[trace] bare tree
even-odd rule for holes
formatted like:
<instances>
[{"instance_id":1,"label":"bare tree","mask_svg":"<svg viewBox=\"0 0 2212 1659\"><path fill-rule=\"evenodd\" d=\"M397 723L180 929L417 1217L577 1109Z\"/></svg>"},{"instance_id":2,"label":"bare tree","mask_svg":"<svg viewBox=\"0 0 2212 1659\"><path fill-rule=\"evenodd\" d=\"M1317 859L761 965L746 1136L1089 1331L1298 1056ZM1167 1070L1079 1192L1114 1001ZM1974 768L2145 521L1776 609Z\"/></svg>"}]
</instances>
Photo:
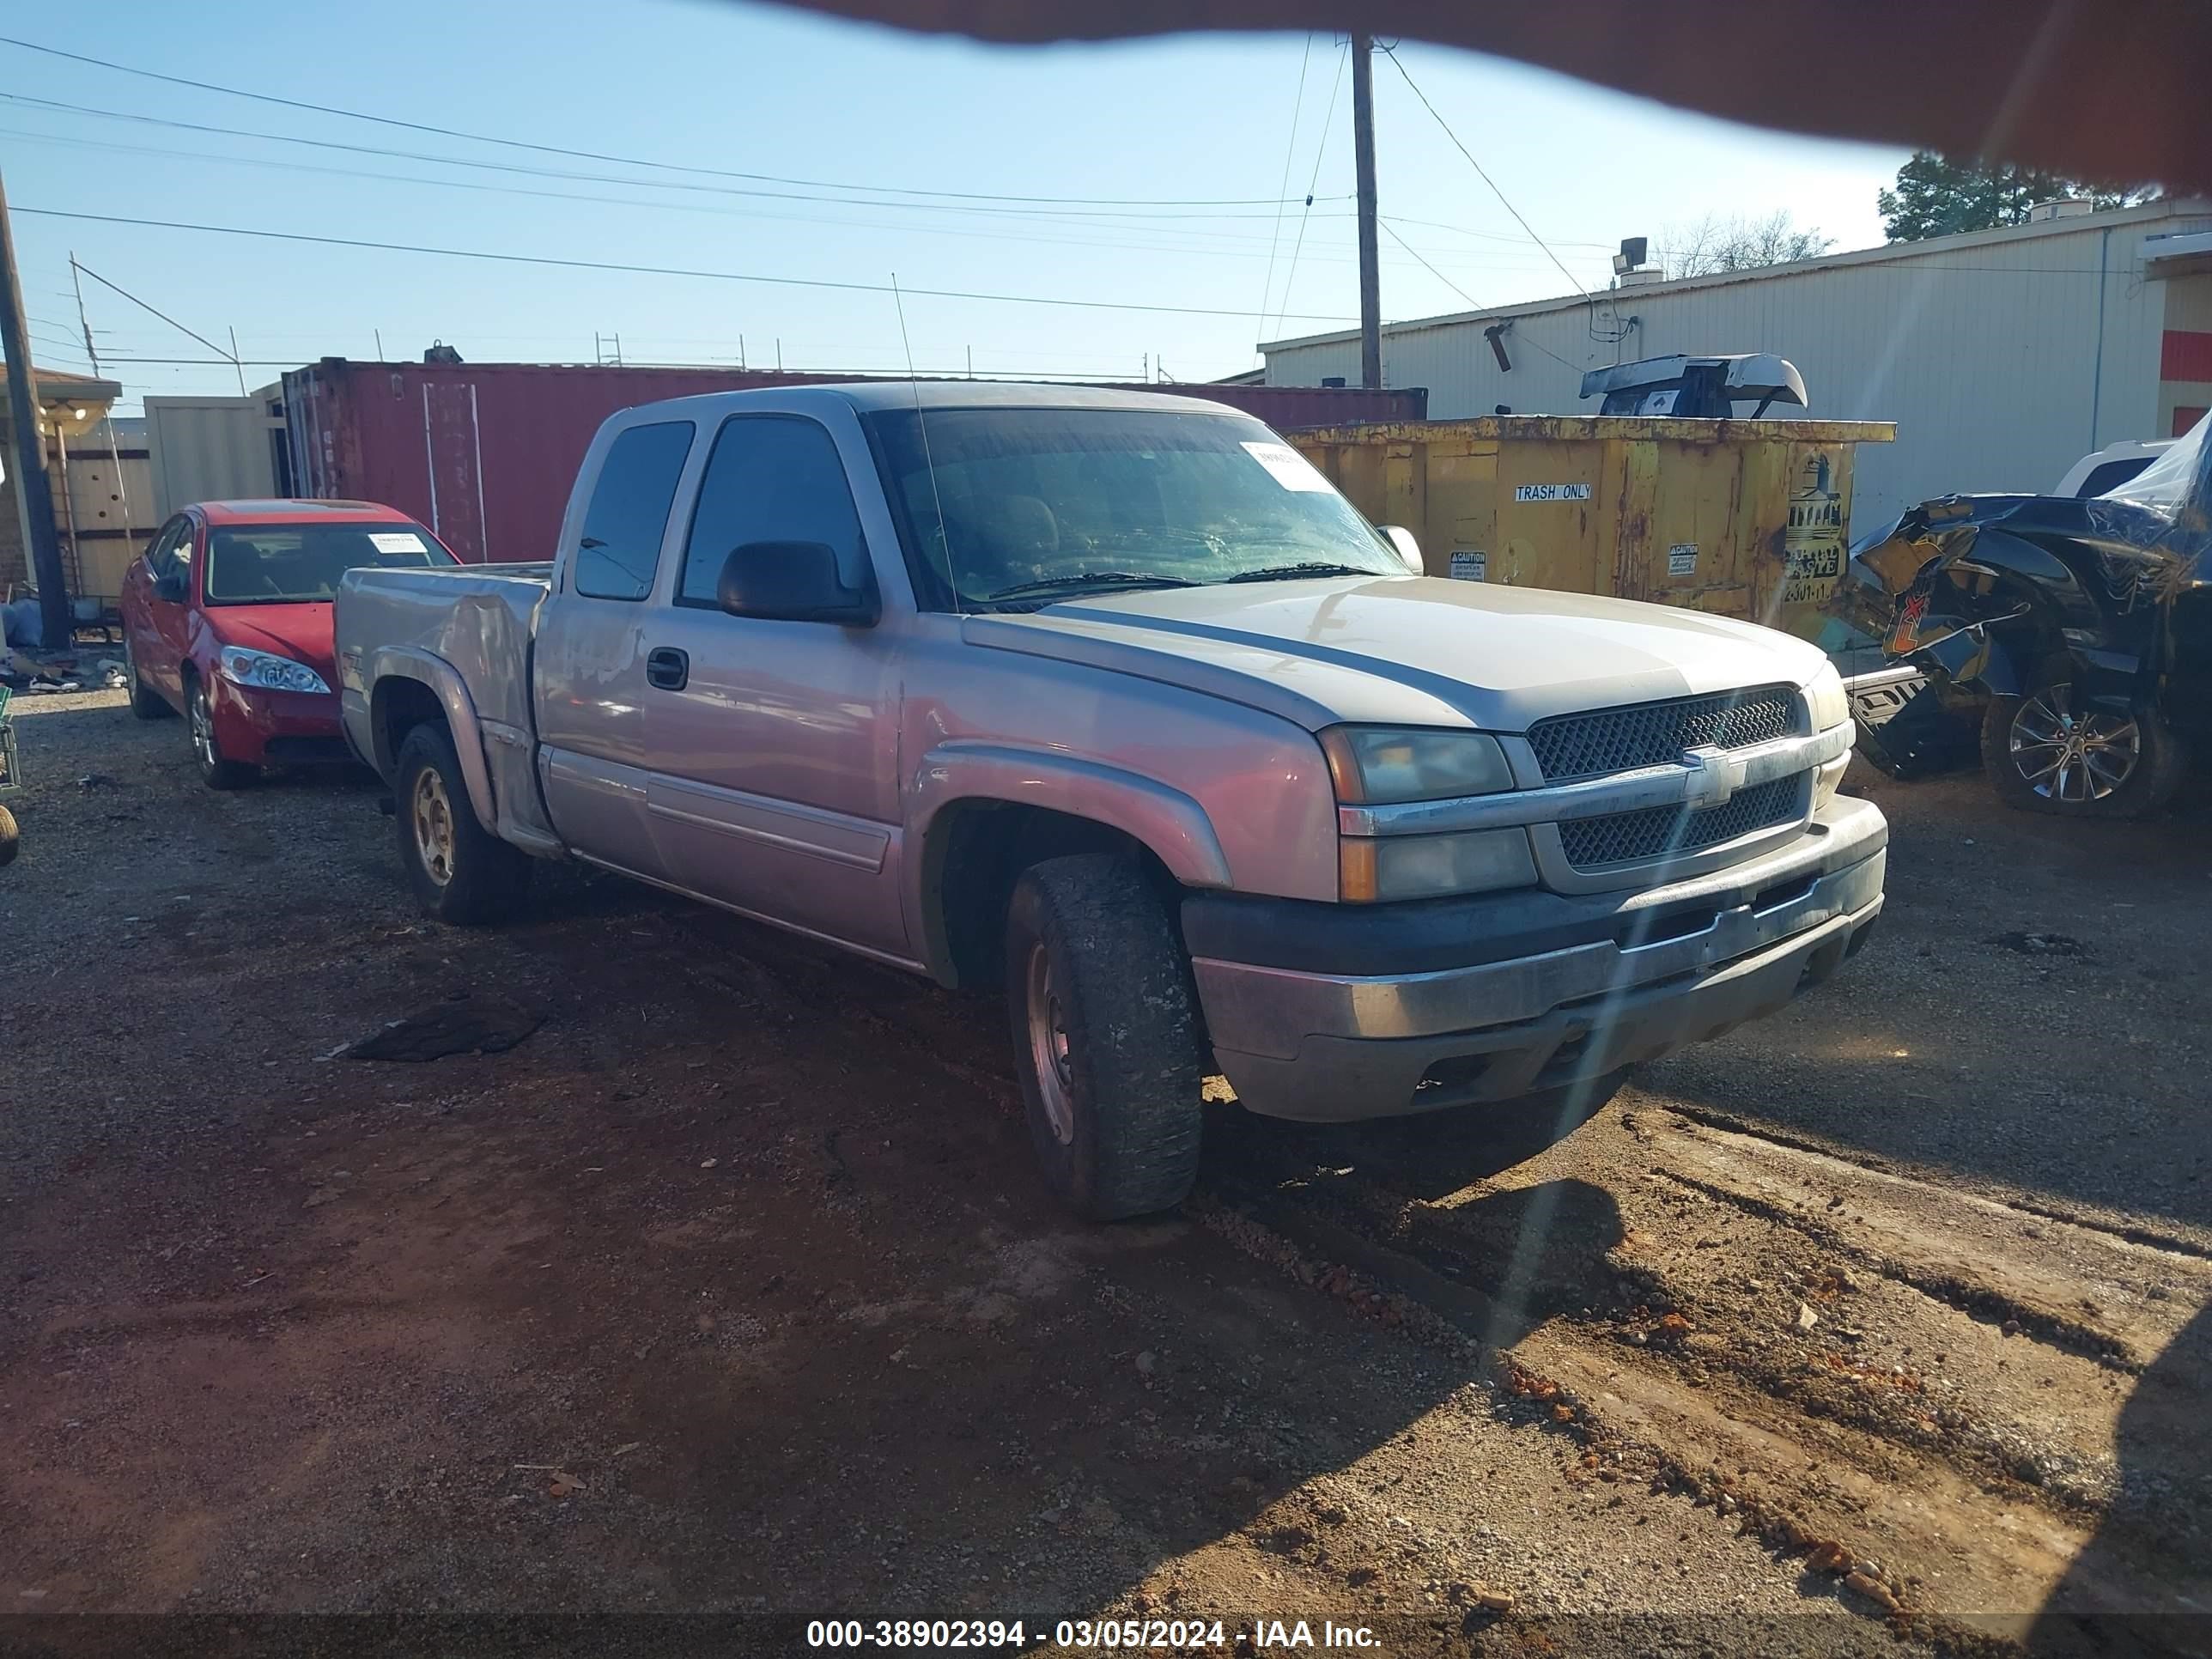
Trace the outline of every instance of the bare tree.
<instances>
[{"instance_id":1,"label":"bare tree","mask_svg":"<svg viewBox=\"0 0 2212 1659\"><path fill-rule=\"evenodd\" d=\"M1662 237L1656 259L1669 277L1686 277L1766 266L1817 257L1832 248L1835 240L1813 228L1798 227L1786 210L1778 210L1764 219L1724 218L1709 214L1686 229L1669 228Z\"/></svg>"}]
</instances>

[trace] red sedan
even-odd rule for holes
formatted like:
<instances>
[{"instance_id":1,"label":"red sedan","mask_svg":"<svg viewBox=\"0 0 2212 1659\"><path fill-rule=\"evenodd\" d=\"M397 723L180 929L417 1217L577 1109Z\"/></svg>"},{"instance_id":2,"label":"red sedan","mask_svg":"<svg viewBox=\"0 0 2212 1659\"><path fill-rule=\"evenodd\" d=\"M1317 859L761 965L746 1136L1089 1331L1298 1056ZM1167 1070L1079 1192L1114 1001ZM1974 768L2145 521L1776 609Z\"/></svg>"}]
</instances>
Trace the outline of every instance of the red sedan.
<instances>
[{"instance_id":1,"label":"red sedan","mask_svg":"<svg viewBox=\"0 0 2212 1659\"><path fill-rule=\"evenodd\" d=\"M131 708L143 720L184 712L201 775L212 788L234 788L253 779L264 765L347 762L334 660L332 603L343 572L357 566L422 567L457 562L431 532L398 510L368 502L246 499L189 505L168 520L125 577L121 601Z\"/></svg>"}]
</instances>

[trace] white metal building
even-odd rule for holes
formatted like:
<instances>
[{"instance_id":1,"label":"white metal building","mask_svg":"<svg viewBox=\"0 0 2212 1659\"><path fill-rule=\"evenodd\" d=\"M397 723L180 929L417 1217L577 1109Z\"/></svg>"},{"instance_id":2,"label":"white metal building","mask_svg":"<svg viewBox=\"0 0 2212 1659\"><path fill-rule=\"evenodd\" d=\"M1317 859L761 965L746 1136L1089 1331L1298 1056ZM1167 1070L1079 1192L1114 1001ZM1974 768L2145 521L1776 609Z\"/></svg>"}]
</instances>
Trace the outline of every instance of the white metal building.
<instances>
[{"instance_id":1,"label":"white metal building","mask_svg":"<svg viewBox=\"0 0 2212 1659\"><path fill-rule=\"evenodd\" d=\"M1626 285L1598 294L1390 324L1382 332L1385 386L1428 387L1430 416L1595 412L1578 394L1586 369L1671 354L1779 353L1802 371L1812 414L1824 418L1894 420L1898 441L1860 449L1853 520L1861 533L1918 501L1953 492L2050 490L2079 457L2114 441L2174 435L2212 405L2212 200L2185 198L1698 278ZM1359 380L1358 334L1347 331L1263 343L1269 385Z\"/></svg>"}]
</instances>

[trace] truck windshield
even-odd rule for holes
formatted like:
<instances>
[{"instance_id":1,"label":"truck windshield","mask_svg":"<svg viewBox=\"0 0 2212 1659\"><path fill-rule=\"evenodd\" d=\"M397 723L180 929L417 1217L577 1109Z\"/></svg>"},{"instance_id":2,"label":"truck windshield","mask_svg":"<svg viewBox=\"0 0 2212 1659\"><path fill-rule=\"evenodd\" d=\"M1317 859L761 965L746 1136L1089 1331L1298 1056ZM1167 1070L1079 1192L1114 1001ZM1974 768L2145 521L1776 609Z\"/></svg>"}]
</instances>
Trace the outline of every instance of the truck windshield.
<instances>
[{"instance_id":1,"label":"truck windshield","mask_svg":"<svg viewBox=\"0 0 2212 1659\"><path fill-rule=\"evenodd\" d=\"M210 535L204 583L204 599L210 605L258 605L331 601L345 571L356 568L418 568L451 565L456 562L428 532L399 523L373 523L366 526L302 525L217 527Z\"/></svg>"},{"instance_id":2,"label":"truck windshield","mask_svg":"<svg viewBox=\"0 0 2212 1659\"><path fill-rule=\"evenodd\" d=\"M1319 472L1262 425L1238 416L1130 409L956 409L878 411L867 416L907 544L908 561L924 609L1019 610L1090 592L1339 574L1406 576L1400 556Z\"/></svg>"}]
</instances>

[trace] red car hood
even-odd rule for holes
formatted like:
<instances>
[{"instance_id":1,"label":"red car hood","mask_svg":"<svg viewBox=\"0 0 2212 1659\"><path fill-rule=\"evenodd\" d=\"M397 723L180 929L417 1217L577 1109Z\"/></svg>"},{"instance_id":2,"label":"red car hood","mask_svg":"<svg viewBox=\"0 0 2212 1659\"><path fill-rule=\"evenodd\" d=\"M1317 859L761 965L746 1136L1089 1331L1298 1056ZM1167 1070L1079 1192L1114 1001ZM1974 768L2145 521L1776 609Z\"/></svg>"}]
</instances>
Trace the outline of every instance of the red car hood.
<instances>
[{"instance_id":1,"label":"red car hood","mask_svg":"<svg viewBox=\"0 0 2212 1659\"><path fill-rule=\"evenodd\" d=\"M207 625L217 645L236 646L291 658L313 666L330 686L336 687L333 606L329 601L253 605L226 605L210 607L202 611Z\"/></svg>"}]
</instances>

